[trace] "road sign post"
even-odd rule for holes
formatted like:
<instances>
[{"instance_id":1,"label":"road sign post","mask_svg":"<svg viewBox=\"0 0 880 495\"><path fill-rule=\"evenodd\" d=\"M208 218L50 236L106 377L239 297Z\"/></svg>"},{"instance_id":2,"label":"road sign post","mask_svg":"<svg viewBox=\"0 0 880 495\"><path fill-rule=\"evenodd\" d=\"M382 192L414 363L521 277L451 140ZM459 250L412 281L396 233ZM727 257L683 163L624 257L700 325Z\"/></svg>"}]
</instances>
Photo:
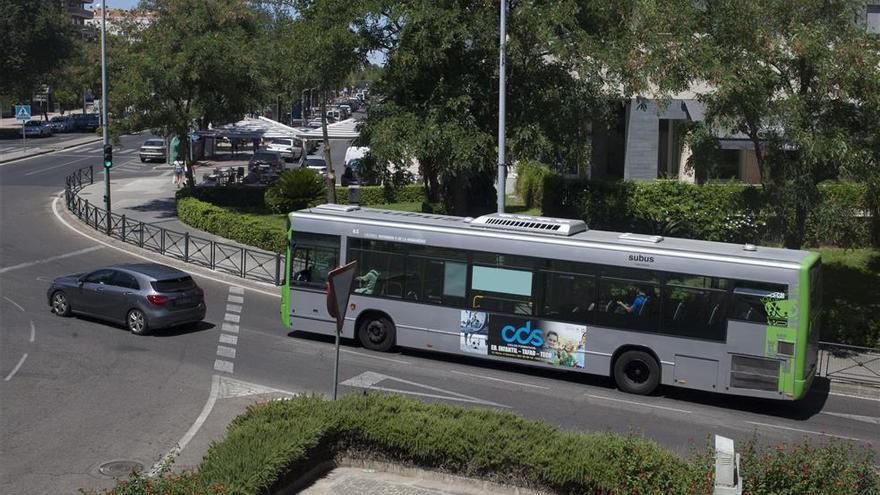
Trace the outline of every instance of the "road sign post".
<instances>
[{"instance_id":1,"label":"road sign post","mask_svg":"<svg viewBox=\"0 0 880 495\"><path fill-rule=\"evenodd\" d=\"M31 119L31 105L16 105L15 108L16 119L22 121L22 129L23 147L25 153L26 151L26 142L25 123Z\"/></svg>"},{"instance_id":2,"label":"road sign post","mask_svg":"<svg viewBox=\"0 0 880 495\"><path fill-rule=\"evenodd\" d=\"M344 266L337 268L328 273L327 292L327 305L328 313L336 319L335 350L335 356L332 395L333 400L337 400L340 342L340 336L344 323L348 307L349 298L353 288L355 275L355 270L357 262L354 261Z\"/></svg>"}]
</instances>

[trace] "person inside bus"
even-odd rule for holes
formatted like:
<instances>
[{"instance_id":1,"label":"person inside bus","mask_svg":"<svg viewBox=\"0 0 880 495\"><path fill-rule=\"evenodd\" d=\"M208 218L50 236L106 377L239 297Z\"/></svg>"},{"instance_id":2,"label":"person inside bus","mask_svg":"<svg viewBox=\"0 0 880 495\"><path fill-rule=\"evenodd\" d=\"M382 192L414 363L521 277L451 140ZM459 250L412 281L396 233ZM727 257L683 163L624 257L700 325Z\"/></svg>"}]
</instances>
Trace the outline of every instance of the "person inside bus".
<instances>
[{"instance_id":1,"label":"person inside bus","mask_svg":"<svg viewBox=\"0 0 880 495\"><path fill-rule=\"evenodd\" d=\"M621 301L617 301L620 308L628 314L635 315L639 315L641 309L648 299L647 291L642 287L638 287L636 290L636 295L632 303L628 305Z\"/></svg>"},{"instance_id":2,"label":"person inside bus","mask_svg":"<svg viewBox=\"0 0 880 495\"><path fill-rule=\"evenodd\" d=\"M353 291L356 293L367 294L373 294L376 285L379 278L379 274L376 270L372 269L363 275L354 279L362 285Z\"/></svg>"},{"instance_id":3,"label":"person inside bus","mask_svg":"<svg viewBox=\"0 0 880 495\"><path fill-rule=\"evenodd\" d=\"M294 281L305 282L311 282L311 268L306 268L299 271L294 274Z\"/></svg>"}]
</instances>

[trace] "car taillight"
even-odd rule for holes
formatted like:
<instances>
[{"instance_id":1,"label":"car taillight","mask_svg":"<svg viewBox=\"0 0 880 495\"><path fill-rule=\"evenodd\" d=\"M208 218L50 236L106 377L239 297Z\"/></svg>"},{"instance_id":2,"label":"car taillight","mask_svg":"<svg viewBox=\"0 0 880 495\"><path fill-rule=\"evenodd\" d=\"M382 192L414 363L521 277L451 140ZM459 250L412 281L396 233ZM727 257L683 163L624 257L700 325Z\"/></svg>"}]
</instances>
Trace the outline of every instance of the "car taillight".
<instances>
[{"instance_id":1,"label":"car taillight","mask_svg":"<svg viewBox=\"0 0 880 495\"><path fill-rule=\"evenodd\" d=\"M203 299L204 297L204 291L203 289L199 287L200 288L196 288L196 294L199 299Z\"/></svg>"},{"instance_id":2,"label":"car taillight","mask_svg":"<svg viewBox=\"0 0 880 495\"><path fill-rule=\"evenodd\" d=\"M162 305L166 304L169 300L168 296L151 294L146 296L149 302L155 305Z\"/></svg>"}]
</instances>

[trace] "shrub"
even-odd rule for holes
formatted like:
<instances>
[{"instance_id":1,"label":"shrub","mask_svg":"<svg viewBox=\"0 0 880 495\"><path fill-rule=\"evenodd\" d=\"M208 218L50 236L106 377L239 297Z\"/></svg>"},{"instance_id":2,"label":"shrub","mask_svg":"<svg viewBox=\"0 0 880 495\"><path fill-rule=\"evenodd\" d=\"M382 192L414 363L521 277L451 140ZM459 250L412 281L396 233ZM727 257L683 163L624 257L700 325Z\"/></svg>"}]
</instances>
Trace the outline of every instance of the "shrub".
<instances>
[{"instance_id":1,"label":"shrub","mask_svg":"<svg viewBox=\"0 0 880 495\"><path fill-rule=\"evenodd\" d=\"M425 198L424 186L415 184L396 186L385 185L379 186L360 186L360 204L366 206L370 206L402 202L422 202ZM337 186L336 190L337 202L341 204L348 204L348 187Z\"/></svg>"},{"instance_id":2,"label":"shrub","mask_svg":"<svg viewBox=\"0 0 880 495\"><path fill-rule=\"evenodd\" d=\"M530 160L522 160L517 165L517 177L515 185L515 194L523 201L526 208L531 208L537 206L541 206L543 200L544 182L545 177L552 173L548 167L536 161Z\"/></svg>"},{"instance_id":3,"label":"shrub","mask_svg":"<svg viewBox=\"0 0 880 495\"><path fill-rule=\"evenodd\" d=\"M236 185L227 187L196 187L194 188L186 187L177 191L176 198L180 198L193 197L202 201L218 206L253 209L260 210L264 210L264 197L267 187L263 186L246 186Z\"/></svg>"},{"instance_id":4,"label":"shrub","mask_svg":"<svg viewBox=\"0 0 880 495\"><path fill-rule=\"evenodd\" d=\"M307 168L294 168L283 172L273 186L266 190L264 201L267 207L275 213L286 213L310 207L321 203L324 198L326 187L324 179L316 172Z\"/></svg>"},{"instance_id":5,"label":"shrub","mask_svg":"<svg viewBox=\"0 0 880 495\"><path fill-rule=\"evenodd\" d=\"M236 212L201 201L195 198L182 198L177 201L177 216L183 222L197 229L203 230L249 246L276 252L283 252L286 245L286 239L283 224L263 216Z\"/></svg>"}]
</instances>

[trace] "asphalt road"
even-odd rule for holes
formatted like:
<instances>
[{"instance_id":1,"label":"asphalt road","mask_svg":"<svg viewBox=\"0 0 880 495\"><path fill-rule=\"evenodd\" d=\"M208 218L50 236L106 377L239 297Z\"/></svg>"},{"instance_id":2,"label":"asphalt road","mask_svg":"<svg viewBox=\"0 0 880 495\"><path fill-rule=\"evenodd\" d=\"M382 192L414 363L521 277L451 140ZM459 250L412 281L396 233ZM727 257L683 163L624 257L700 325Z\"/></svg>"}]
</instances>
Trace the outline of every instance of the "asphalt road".
<instances>
[{"instance_id":1,"label":"asphalt road","mask_svg":"<svg viewBox=\"0 0 880 495\"><path fill-rule=\"evenodd\" d=\"M57 318L48 311L45 292L50 278L138 258L83 237L61 224L52 211L52 200L63 187L64 176L81 166L100 164L99 142L82 147L0 165L0 443L0 486L5 494L75 493L78 488L108 486L113 482L97 472L101 464L118 459L133 460L148 466L167 453L195 421L209 397L213 376L218 374L279 390L330 392L334 349L330 339L287 330L278 320L279 299L273 291L243 291L237 343L229 371L215 371L219 337L231 285L195 274L205 291L209 310L205 324L196 330L137 337L118 327L80 318ZM374 353L349 342L342 343L341 393L362 393L364 389L397 391L422 399L510 410L529 418L542 419L570 430L636 432L684 455L690 448L706 446L709 434L722 434L741 442L756 434L763 444L836 438L877 450L880 443L880 402L828 394L827 383L819 382L807 399L794 404L668 389L655 396L640 397L619 393L606 378L482 362L474 359L412 351ZM124 136L113 173L118 179L162 173L152 164L140 164L132 150L147 138L143 136Z\"/></svg>"}]
</instances>

